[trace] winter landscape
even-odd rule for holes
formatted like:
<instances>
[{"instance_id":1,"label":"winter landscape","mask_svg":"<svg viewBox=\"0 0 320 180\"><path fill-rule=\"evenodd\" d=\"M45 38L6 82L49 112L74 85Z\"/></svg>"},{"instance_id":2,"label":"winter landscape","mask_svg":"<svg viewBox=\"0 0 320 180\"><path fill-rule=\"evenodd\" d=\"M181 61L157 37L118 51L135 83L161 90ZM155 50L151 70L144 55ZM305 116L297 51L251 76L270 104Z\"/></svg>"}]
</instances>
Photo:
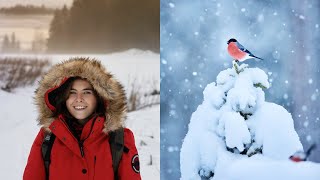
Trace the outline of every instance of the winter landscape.
<instances>
[{"instance_id":1,"label":"winter landscape","mask_svg":"<svg viewBox=\"0 0 320 180\"><path fill-rule=\"evenodd\" d=\"M304 178L311 180L315 180L320 178L320 163L304 162L307 157L299 156L295 158L306 158L293 161L296 152L304 151L297 133L294 128L292 116L281 106L270 102L266 102L264 91L270 87L267 74L258 68L248 68L246 63L239 66L234 63L234 68L230 68L220 72L217 77L216 82L208 84L203 93L204 99L202 103L192 115L189 126L189 130L182 144L180 159L181 169L181 179L185 180L190 179L210 179L221 180L225 179L232 180L248 179L252 180L257 179L285 179L298 180Z\"/></svg>"},{"instance_id":2,"label":"winter landscape","mask_svg":"<svg viewBox=\"0 0 320 180\"><path fill-rule=\"evenodd\" d=\"M190 122L195 120L193 114L199 114L197 110L206 99L203 93L208 85L217 81L217 77L220 72L232 67L232 60L227 51L227 42L230 38L234 38L256 55L266 60L263 61L249 60L245 62L251 68L259 68L267 75L270 88L263 90L265 94L265 101L279 105L291 114L294 128L305 151L314 144L318 144L309 157L309 162L320 163L320 136L319 91L320 87L319 80L320 74L319 57L320 47L319 0L291 1L265 0L259 1L248 0L246 1L226 0L180 1L160 0L161 14L160 30L161 74L161 174L161 179L179 179L182 175L181 153L184 140L192 130ZM290 163L284 171L279 166L278 171L297 172L294 167L306 165ZM215 161L213 157L209 162L212 168L214 162L218 163L222 159ZM260 168L268 168L259 165L255 168L249 167L254 172ZM238 167L246 161L240 161L236 164L240 171L245 169ZM232 168L234 170L226 172L227 177L237 172ZM213 128L218 124L205 126ZM232 139L228 139L228 143L233 143ZM194 162L203 161L195 159ZM194 153L192 148L189 153ZM231 122L225 122L227 126ZM210 115L204 114L205 118ZM210 141L208 137L205 142ZM202 137L196 140L201 141ZM214 156L214 152L209 156ZM309 171L301 172L305 174Z\"/></svg>"},{"instance_id":3,"label":"winter landscape","mask_svg":"<svg viewBox=\"0 0 320 180\"><path fill-rule=\"evenodd\" d=\"M2 60L5 58L46 59L52 64L58 63L71 57L79 56L99 59L114 75L125 87L128 97L131 92L135 92L141 97L140 106L136 107L138 110L133 111L128 114L128 118L125 125L134 131L136 144L140 157L141 175L143 179L160 179L160 132L159 128L160 120L160 108L159 104L160 98L158 94L148 99L147 95L154 90L159 91L160 86L159 79L159 54L148 51L144 51L132 49L128 51L104 55L17 55L9 54L0 56ZM8 179L17 180L22 178L23 171L29 154L30 148L39 129L36 122L37 113L33 98L37 83L29 86L15 88L10 92L0 90L0 112L2 125L0 129L2 140L0 159L4 161L0 166L1 171L0 175L0 179ZM3 87L7 81L1 81L0 86ZM8 73L9 69L6 71L1 70L1 73ZM150 103L154 105L144 106Z\"/></svg>"}]
</instances>

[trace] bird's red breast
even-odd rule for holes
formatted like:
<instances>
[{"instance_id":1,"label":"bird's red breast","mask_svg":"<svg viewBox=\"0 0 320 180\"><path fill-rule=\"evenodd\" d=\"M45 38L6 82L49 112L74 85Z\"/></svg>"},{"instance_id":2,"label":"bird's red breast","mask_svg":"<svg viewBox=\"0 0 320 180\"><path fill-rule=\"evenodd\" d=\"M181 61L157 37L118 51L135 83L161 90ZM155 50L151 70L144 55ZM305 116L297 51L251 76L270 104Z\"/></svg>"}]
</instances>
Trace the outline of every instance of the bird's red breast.
<instances>
[{"instance_id":1,"label":"bird's red breast","mask_svg":"<svg viewBox=\"0 0 320 180\"><path fill-rule=\"evenodd\" d=\"M290 157L291 160L295 162L299 162L303 161L301 158L297 157Z\"/></svg>"},{"instance_id":2,"label":"bird's red breast","mask_svg":"<svg viewBox=\"0 0 320 180\"><path fill-rule=\"evenodd\" d=\"M240 60L246 57L246 53L240 50L237 46L235 42L231 42L231 44L230 42L227 48L228 52L232 58L237 59L235 60Z\"/></svg>"}]
</instances>

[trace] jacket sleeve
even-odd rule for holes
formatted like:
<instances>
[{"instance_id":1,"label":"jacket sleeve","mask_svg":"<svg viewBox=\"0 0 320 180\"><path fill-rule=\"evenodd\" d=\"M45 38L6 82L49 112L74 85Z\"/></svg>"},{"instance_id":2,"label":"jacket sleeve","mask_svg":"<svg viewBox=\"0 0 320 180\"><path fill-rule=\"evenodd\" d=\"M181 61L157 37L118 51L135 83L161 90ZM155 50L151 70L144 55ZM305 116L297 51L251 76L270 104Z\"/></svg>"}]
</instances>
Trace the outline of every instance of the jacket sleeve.
<instances>
[{"instance_id":1,"label":"jacket sleeve","mask_svg":"<svg viewBox=\"0 0 320 180\"><path fill-rule=\"evenodd\" d=\"M41 148L44 137L44 132L42 128L41 129L38 134L33 143L28 159L27 164L25 168L23 176L23 180L45 180L45 171L44 164L42 156Z\"/></svg>"},{"instance_id":2,"label":"jacket sleeve","mask_svg":"<svg viewBox=\"0 0 320 180\"><path fill-rule=\"evenodd\" d=\"M140 172L140 165L138 153L135 143L134 136L131 130L130 130L126 128L124 130L124 144L125 148L119 165L118 171L118 175L120 180L139 180L141 179Z\"/></svg>"}]
</instances>

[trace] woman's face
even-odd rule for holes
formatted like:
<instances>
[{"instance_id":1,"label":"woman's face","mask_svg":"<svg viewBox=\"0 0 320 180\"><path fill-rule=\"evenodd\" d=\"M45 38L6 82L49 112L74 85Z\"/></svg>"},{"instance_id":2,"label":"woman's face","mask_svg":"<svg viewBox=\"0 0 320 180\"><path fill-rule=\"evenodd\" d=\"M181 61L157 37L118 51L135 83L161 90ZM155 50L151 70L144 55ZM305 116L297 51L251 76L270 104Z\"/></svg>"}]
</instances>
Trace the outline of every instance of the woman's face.
<instances>
[{"instance_id":1,"label":"woman's face","mask_svg":"<svg viewBox=\"0 0 320 180\"><path fill-rule=\"evenodd\" d=\"M97 105L97 99L94 93L93 87L91 85L88 81L80 79L76 79L72 84L71 88L69 92L69 95L66 101L66 106L71 115L75 118L79 120L79 123L86 123L81 120L83 120L90 116L95 110Z\"/></svg>"}]
</instances>

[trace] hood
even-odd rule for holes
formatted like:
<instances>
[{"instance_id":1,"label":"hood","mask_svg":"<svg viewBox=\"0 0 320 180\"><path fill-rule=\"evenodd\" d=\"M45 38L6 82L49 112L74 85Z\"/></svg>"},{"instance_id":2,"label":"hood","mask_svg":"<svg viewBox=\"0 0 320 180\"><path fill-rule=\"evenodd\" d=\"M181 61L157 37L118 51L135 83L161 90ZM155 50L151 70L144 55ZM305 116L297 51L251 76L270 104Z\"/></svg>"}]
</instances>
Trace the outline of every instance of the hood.
<instances>
[{"instance_id":1,"label":"hood","mask_svg":"<svg viewBox=\"0 0 320 180\"><path fill-rule=\"evenodd\" d=\"M73 58L58 64L54 65L42 78L39 83L39 87L35 92L35 103L37 107L39 112L39 116L37 120L39 125L43 127L46 131L50 131L49 128L50 124L58 117L52 117L55 107L50 103L49 98L49 94L53 91L58 88L70 77L75 77L77 76L85 79L92 84L93 87L100 96L104 99L106 103L105 112L106 117L103 131L106 133L113 131L123 126L124 120L126 118L127 108L125 92L124 93L123 87L118 81L114 79L112 75L104 68L100 62L94 59L84 58Z\"/></svg>"}]
</instances>

